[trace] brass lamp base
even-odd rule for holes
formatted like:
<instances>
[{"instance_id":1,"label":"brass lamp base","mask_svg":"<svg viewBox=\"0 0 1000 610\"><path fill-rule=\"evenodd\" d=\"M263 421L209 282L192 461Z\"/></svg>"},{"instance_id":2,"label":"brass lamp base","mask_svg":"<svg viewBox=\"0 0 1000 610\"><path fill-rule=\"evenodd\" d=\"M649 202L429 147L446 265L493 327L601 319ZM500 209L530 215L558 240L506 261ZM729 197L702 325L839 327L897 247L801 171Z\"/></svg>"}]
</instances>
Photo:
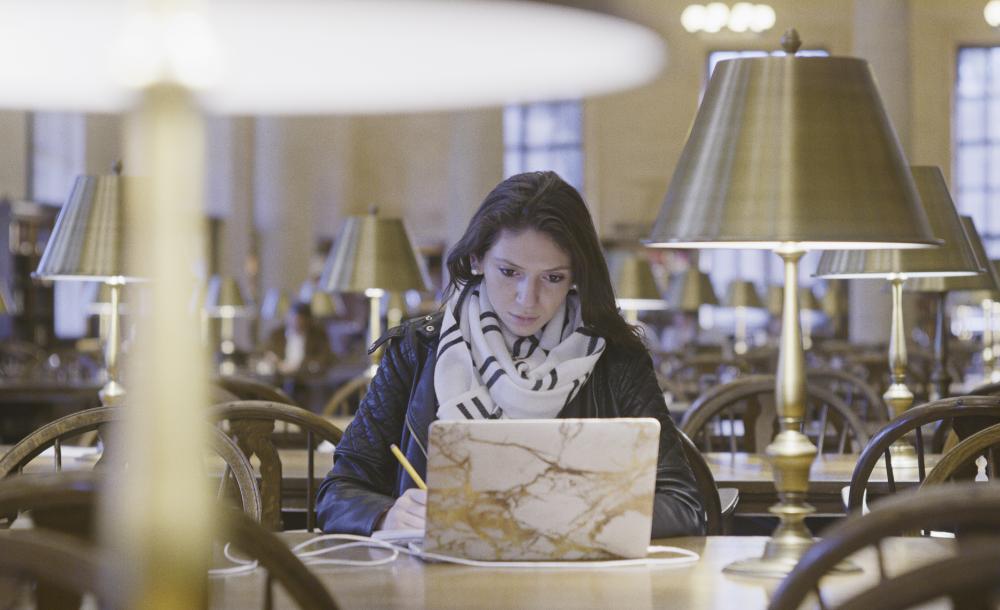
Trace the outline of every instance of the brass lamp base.
<instances>
[{"instance_id":1,"label":"brass lamp base","mask_svg":"<svg viewBox=\"0 0 1000 610\"><path fill-rule=\"evenodd\" d=\"M795 568L803 554L815 541L803 523L804 518L815 511L811 505L802 502L793 506L780 504L772 506L769 510L783 519L781 523L767 542L762 557L739 560L728 565L723 569L723 573L759 578L783 578ZM861 568L850 561L841 561L831 569L831 573L847 574L860 572Z\"/></svg>"}]
</instances>

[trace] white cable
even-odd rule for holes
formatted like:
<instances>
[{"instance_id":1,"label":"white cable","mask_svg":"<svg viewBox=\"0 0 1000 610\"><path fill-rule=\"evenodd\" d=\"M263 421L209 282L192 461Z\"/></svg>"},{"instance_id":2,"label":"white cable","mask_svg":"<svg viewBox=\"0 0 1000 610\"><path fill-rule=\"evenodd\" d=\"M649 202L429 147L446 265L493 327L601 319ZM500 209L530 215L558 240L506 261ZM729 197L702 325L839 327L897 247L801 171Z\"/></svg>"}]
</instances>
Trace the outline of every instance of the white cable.
<instances>
[{"instance_id":1,"label":"white cable","mask_svg":"<svg viewBox=\"0 0 1000 610\"><path fill-rule=\"evenodd\" d=\"M314 537L293 547L291 551L307 565L332 565L373 567L392 563L397 559L401 550L405 550L386 542L368 537L346 534L327 534ZM377 548L389 551L389 555L380 559L363 560L341 559L320 559L316 557L355 547ZM353 541L346 544L303 552L303 549L320 542L329 540L344 540Z\"/></svg>"},{"instance_id":2,"label":"white cable","mask_svg":"<svg viewBox=\"0 0 1000 610\"><path fill-rule=\"evenodd\" d=\"M209 576L228 576L249 573L255 570L259 565L257 560L248 560L237 557L230 552L230 543L226 543L223 550L225 558L238 565L232 567L224 568L212 568L208 570Z\"/></svg>"},{"instance_id":3,"label":"white cable","mask_svg":"<svg viewBox=\"0 0 1000 610\"><path fill-rule=\"evenodd\" d=\"M386 541L364 536L345 534L327 534L317 536L296 545L291 550L304 564L367 567L374 567L389 564L397 560L400 553L417 557L424 560L450 563L475 567L498 568L601 569L644 566L651 567L677 567L693 564L701 558L696 551L670 546L648 546L647 554L673 553L674 557L647 557L630 559L562 561L486 561L467 559L423 551L419 544L411 542L408 547L399 546ZM221 576L248 573L258 568L258 562L245 560L231 555L228 542L224 548L226 558L239 565L228 568L209 569L210 576ZM321 557L330 553L358 547L380 549L390 552L387 556L377 559L361 560ZM350 541L345 544L306 551L305 549L318 543L332 540Z\"/></svg>"}]
</instances>

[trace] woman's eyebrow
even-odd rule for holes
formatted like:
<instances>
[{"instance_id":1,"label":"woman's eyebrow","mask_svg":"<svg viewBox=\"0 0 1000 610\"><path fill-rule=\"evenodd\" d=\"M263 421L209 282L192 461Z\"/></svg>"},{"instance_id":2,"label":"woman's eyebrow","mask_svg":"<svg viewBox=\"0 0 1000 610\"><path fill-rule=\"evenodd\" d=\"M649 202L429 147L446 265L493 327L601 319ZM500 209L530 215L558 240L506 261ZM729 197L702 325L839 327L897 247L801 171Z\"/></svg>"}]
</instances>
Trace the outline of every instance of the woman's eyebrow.
<instances>
[{"instance_id":1,"label":"woman's eyebrow","mask_svg":"<svg viewBox=\"0 0 1000 610\"><path fill-rule=\"evenodd\" d=\"M516 263L502 257L495 257L497 261L506 264L506 265L520 269L523 269L523 267ZM544 272L563 271L570 271L570 266L566 266L561 266L547 269L543 270Z\"/></svg>"}]
</instances>

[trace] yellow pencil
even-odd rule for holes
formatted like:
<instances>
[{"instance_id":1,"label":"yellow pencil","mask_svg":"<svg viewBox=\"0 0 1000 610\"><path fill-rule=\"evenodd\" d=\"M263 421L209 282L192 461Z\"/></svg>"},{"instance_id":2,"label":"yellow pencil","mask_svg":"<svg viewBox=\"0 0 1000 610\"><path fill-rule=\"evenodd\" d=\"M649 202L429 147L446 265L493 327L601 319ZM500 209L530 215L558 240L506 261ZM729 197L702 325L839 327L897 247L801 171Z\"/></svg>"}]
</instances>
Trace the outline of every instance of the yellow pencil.
<instances>
[{"instance_id":1,"label":"yellow pencil","mask_svg":"<svg viewBox=\"0 0 1000 610\"><path fill-rule=\"evenodd\" d=\"M394 455L415 483L420 490L427 490L427 486L421 477L416 471L412 465L398 447L397 445L391 443L390 449Z\"/></svg>"}]
</instances>

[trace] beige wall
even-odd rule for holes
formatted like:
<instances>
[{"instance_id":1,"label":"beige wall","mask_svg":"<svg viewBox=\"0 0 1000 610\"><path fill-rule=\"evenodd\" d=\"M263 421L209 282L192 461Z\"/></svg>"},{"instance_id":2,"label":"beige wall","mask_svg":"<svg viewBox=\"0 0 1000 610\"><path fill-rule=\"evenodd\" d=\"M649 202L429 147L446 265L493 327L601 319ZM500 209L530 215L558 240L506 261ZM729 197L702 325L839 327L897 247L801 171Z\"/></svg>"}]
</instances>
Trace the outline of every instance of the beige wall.
<instances>
[{"instance_id":1,"label":"beige wall","mask_svg":"<svg viewBox=\"0 0 1000 610\"><path fill-rule=\"evenodd\" d=\"M708 53L713 49L776 48L783 29L794 24L808 47L823 47L836 54L867 53L912 162L939 165L948 177L951 173L950 113L956 48L961 44L1000 44L1000 36L982 20L983 0L886 0L773 0L779 23L762 36L692 35L680 28L679 17L688 0L604 0L584 3L650 26L665 38L669 53L667 68L656 81L632 91L590 99L585 104L586 192L601 232L607 236L639 237L652 224L695 113ZM222 171L206 189L225 200L208 202L212 211L255 213L257 226L275 261L265 279L290 287L306 277L309 253L316 238L334 236L343 218L377 204L384 213L404 216L420 244L453 243L484 194L502 177L501 112L495 108L462 112L399 116L243 120L238 130L215 129L209 144ZM26 166L24 113L0 112L0 193L23 196ZM88 121L87 171L103 171L118 149L118 121L107 117ZM248 239L254 225L245 218L234 221L226 239ZM229 271L233 272L247 247L223 245ZM218 181L232 177L238 184L224 189ZM907 21L897 28L887 27L895 17ZM218 146L229 159L218 160Z\"/></svg>"}]
</instances>

